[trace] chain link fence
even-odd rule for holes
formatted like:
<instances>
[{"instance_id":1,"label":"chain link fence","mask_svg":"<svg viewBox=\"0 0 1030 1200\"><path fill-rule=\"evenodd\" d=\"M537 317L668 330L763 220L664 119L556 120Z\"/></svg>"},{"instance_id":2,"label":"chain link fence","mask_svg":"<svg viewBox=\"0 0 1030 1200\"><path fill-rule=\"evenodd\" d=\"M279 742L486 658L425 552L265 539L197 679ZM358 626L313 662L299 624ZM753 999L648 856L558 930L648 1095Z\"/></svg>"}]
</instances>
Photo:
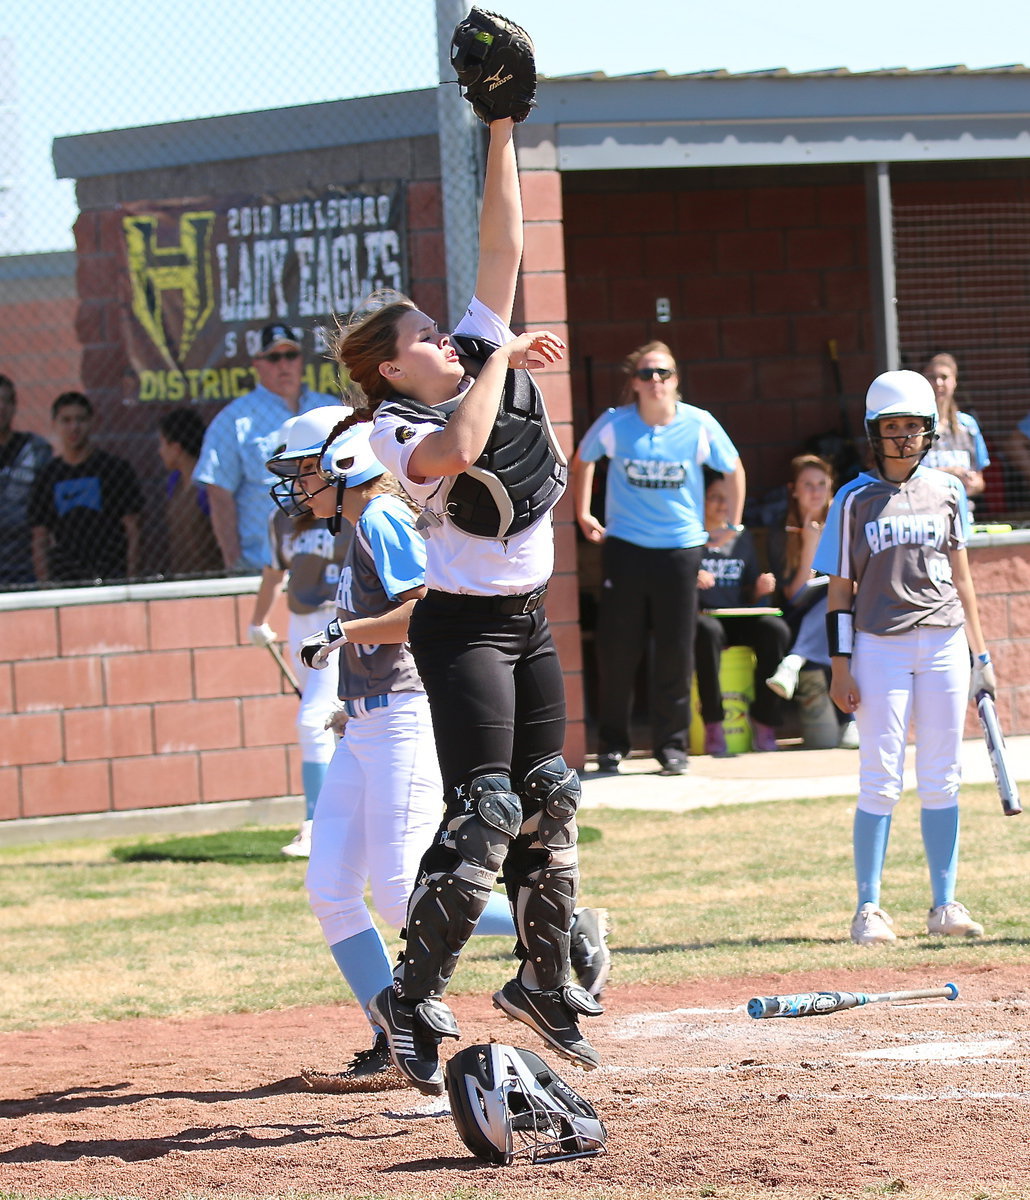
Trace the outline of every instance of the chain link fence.
<instances>
[{"instance_id":1,"label":"chain link fence","mask_svg":"<svg viewBox=\"0 0 1030 1200\"><path fill-rule=\"evenodd\" d=\"M302 2L283 15L230 4L192 23L189 13L157 4L138 22L98 9L75 25L55 0L44 0L17 36L0 36L0 589L197 577L255 570L269 508L263 464L291 407L341 402L349 388L326 353L336 324L373 289L408 291L444 324L466 303L474 276L476 211L483 136L455 87L436 86L451 77L447 52L451 30L469 6L460 0L363 0L338 11ZM234 495L239 519L235 546L212 529L212 489L194 481L194 472Z\"/></svg>"}]
</instances>

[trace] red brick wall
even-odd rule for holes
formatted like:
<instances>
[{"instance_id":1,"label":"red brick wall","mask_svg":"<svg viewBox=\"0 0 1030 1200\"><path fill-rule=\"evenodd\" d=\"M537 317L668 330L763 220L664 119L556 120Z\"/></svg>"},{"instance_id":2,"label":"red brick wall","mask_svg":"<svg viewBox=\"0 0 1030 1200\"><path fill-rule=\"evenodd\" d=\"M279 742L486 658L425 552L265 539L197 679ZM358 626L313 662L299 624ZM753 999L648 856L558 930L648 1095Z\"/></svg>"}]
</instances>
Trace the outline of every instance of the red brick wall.
<instances>
[{"instance_id":1,"label":"red brick wall","mask_svg":"<svg viewBox=\"0 0 1030 1200\"><path fill-rule=\"evenodd\" d=\"M836 338L844 383L855 419L875 364L863 181L794 183L798 172L782 172L783 184L745 182L716 186L706 172L645 172L627 184L615 174L565 178L564 199L570 329L577 436L602 409L618 402L622 384L619 366L626 352L653 337L667 342L679 360L687 400L716 414L741 451L753 497L783 482L788 462L809 436L838 426L838 407L827 342ZM671 321L658 323L654 304L659 297L670 301ZM586 356L592 360L592 380L587 378Z\"/></svg>"},{"instance_id":2,"label":"red brick wall","mask_svg":"<svg viewBox=\"0 0 1030 1200\"><path fill-rule=\"evenodd\" d=\"M7 375L15 382L20 406L15 426L48 436L51 426L49 411L52 400L64 390L81 390L79 348L75 326L77 303L75 292L74 268L69 264L66 274L60 269L68 255L27 255L4 261L6 269L23 262L25 270L16 277L4 277L0 283L0 372Z\"/></svg>"},{"instance_id":3,"label":"red brick wall","mask_svg":"<svg viewBox=\"0 0 1030 1200\"><path fill-rule=\"evenodd\" d=\"M525 227L525 250L514 319L519 327L550 329L567 341L569 337L566 276L563 237L563 199L560 173L552 170L521 171ZM548 616L565 675L568 716L565 756L571 766L582 767L586 753L581 638L579 622L579 588L576 558L576 532L571 495L567 492L555 511L555 569L550 586L547 604ZM568 360L540 372L538 376L555 430L567 457L571 458L575 446L570 369Z\"/></svg>"},{"instance_id":4,"label":"red brick wall","mask_svg":"<svg viewBox=\"0 0 1030 1200\"><path fill-rule=\"evenodd\" d=\"M0 611L0 705L4 730L0 759L0 820L292 795L300 792L300 761L295 742L296 699L285 688L271 655L250 645L246 638L252 594L161 599L158 584L148 600L86 603ZM279 606L271 617L274 628L286 629L286 612Z\"/></svg>"}]
</instances>

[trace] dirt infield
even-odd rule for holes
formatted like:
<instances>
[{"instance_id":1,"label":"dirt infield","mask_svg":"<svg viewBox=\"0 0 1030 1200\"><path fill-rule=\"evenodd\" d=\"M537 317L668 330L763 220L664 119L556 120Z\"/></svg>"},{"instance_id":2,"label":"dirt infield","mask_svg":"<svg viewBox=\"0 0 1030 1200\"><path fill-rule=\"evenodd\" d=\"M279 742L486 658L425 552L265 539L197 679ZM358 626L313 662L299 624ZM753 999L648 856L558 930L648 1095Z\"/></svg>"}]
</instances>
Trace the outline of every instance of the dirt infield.
<instances>
[{"instance_id":1,"label":"dirt infield","mask_svg":"<svg viewBox=\"0 0 1030 1200\"><path fill-rule=\"evenodd\" d=\"M861 973L754 977L658 988L614 987L606 997L607 1013L588 1026L606 1066L587 1076L543 1050L544 1057L599 1110L609 1130L608 1155L547 1166L488 1167L466 1153L448 1117L425 1115L426 1098L409 1089L351 1095L312 1094L297 1076L306 1066L333 1070L368 1039L355 1007L297 1009L184 1021L138 1021L61 1027L1 1035L0 1194L144 1197L311 1195L437 1196L458 1190L581 1197L627 1194L642 1189L693 1195L853 1196L902 1192L940 1196L1030 1195L1030 978L1025 970L972 966L941 979L932 962L918 976L885 969L881 953ZM750 996L830 987L866 991L943 985L951 979L960 987L960 999L877 1006L802 1020L751 1020L742 1007ZM453 999L466 1044L494 1039L542 1051L535 1037L503 1019L483 997Z\"/></svg>"}]
</instances>

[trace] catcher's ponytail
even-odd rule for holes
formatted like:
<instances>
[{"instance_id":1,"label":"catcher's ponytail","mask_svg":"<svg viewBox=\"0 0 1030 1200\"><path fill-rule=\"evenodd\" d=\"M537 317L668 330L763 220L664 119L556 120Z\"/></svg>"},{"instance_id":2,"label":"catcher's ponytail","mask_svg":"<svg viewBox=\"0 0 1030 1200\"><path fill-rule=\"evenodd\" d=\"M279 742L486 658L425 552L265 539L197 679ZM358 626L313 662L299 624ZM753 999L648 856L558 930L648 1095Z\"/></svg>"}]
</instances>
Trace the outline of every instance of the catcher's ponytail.
<instances>
[{"instance_id":1,"label":"catcher's ponytail","mask_svg":"<svg viewBox=\"0 0 1030 1200\"><path fill-rule=\"evenodd\" d=\"M368 297L346 323L338 322L336 335L331 344L332 355L348 373L353 385L360 389L366 401L360 419L369 419L381 402L393 394L393 389L379 371L380 364L394 358L397 352L397 325L401 318L417 308L413 301L397 292L377 292Z\"/></svg>"}]
</instances>

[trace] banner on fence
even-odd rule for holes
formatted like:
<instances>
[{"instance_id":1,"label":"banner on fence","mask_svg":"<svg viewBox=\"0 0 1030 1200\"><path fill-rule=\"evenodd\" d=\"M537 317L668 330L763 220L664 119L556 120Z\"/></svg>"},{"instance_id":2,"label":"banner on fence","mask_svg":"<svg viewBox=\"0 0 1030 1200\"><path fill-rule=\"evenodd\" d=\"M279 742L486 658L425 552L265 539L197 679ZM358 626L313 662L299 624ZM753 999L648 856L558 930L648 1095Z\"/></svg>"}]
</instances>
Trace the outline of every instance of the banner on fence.
<instances>
[{"instance_id":1,"label":"banner on fence","mask_svg":"<svg viewBox=\"0 0 1030 1200\"><path fill-rule=\"evenodd\" d=\"M251 358L258 351L261 327L279 321L293 328L305 349L306 383L317 392L339 390L336 367L324 357L336 315L346 316L371 292L385 288L406 291L406 230L403 184L392 182L342 189L328 187L284 196L236 197L135 203L121 206L124 255L123 334L131 368L137 376L139 401L227 401L254 388Z\"/></svg>"}]
</instances>

